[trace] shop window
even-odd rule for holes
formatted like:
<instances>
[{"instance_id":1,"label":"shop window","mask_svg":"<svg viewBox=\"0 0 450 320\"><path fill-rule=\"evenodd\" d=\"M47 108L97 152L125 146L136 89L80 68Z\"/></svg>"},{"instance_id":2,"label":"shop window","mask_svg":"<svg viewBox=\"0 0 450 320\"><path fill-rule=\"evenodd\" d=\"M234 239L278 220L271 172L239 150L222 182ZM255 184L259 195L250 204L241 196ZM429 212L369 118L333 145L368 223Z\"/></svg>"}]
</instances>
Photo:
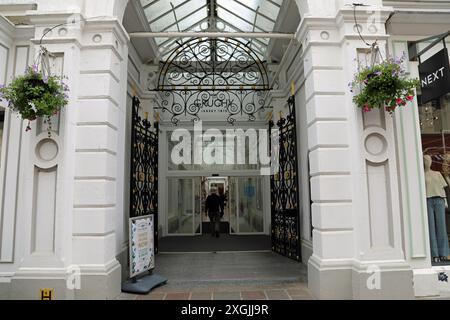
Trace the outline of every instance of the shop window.
<instances>
[{"instance_id":1,"label":"shop window","mask_svg":"<svg viewBox=\"0 0 450 320\"><path fill-rule=\"evenodd\" d=\"M202 134L202 137L197 137L194 141L195 133L191 131L188 138L194 140L187 144L191 148L185 148L181 153L179 148L176 155L185 157L183 151L192 153L182 160L181 158L174 162L172 155L173 149L183 140L178 137L174 139L177 141L172 141L172 132L168 131L168 153L169 157L168 166L168 171L195 171L208 170L215 171L238 170L260 170L260 164L259 159L260 155L259 145L260 139L257 134L251 139L246 136L244 140L239 140L234 136L230 138L227 137L227 132L222 130L222 138L218 142L212 137L205 133ZM208 157L205 151L209 144L215 141L218 150L220 150L222 163L214 163L213 157ZM234 164L226 164L227 155L232 157ZM203 160L203 164L196 164L194 160L198 158ZM228 139L234 141L229 143ZM197 152L197 156L193 153Z\"/></svg>"},{"instance_id":2,"label":"shop window","mask_svg":"<svg viewBox=\"0 0 450 320\"><path fill-rule=\"evenodd\" d=\"M424 157L424 164L427 198L428 222L430 233L430 241L433 264L438 265L450 263L450 252L449 248L450 230L450 209L449 205L450 201L450 93L425 104L419 105L419 114L422 144ZM421 100L419 95L418 101Z\"/></svg>"}]
</instances>

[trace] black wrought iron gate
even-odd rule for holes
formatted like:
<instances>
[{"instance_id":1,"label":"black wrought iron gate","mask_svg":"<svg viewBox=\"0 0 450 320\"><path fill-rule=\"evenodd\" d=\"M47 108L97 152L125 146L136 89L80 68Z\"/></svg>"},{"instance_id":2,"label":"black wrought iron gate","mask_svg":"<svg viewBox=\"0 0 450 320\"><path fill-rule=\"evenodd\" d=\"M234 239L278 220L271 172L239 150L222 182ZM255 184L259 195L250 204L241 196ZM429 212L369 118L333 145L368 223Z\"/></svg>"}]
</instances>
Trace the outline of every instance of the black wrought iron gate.
<instances>
[{"instance_id":1,"label":"black wrought iron gate","mask_svg":"<svg viewBox=\"0 0 450 320\"><path fill-rule=\"evenodd\" d=\"M139 116L140 101L137 97L133 97L132 104L131 150L130 190L130 217L134 217L148 215L154 215L154 248L156 254L158 251L158 140L159 134L158 122L155 122L153 128L149 120Z\"/></svg>"},{"instance_id":2,"label":"black wrought iron gate","mask_svg":"<svg viewBox=\"0 0 450 320\"><path fill-rule=\"evenodd\" d=\"M271 175L271 238L273 251L290 258L299 261L301 260L300 232L299 199L298 181L297 140L295 106L295 96L291 96L288 101L289 113L285 118L282 117L276 124L271 120L269 124L271 131L276 126L278 129L278 145L272 148L274 141L271 133L271 150L278 153L279 157L278 171Z\"/></svg>"}]
</instances>

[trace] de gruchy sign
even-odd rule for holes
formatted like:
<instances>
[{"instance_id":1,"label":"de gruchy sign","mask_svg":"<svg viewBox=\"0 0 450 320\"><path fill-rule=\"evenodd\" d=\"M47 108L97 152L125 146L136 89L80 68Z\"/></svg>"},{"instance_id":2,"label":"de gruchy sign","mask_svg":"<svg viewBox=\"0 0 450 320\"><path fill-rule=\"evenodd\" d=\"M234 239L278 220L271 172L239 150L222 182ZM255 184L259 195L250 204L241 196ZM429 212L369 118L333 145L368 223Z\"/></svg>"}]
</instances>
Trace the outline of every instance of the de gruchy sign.
<instances>
[{"instance_id":1,"label":"de gruchy sign","mask_svg":"<svg viewBox=\"0 0 450 320\"><path fill-rule=\"evenodd\" d=\"M439 98L449 92L450 92L450 76L449 57L447 49L445 48L419 65L419 70L422 94L421 97L421 103L424 104L434 99Z\"/></svg>"}]
</instances>

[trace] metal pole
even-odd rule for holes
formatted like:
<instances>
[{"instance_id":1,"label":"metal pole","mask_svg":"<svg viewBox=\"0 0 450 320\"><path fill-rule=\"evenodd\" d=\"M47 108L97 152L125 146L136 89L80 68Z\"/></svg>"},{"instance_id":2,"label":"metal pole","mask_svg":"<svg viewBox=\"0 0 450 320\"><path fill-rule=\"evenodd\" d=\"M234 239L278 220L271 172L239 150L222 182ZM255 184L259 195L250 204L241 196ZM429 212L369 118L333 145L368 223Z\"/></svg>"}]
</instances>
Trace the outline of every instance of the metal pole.
<instances>
[{"instance_id":1,"label":"metal pole","mask_svg":"<svg viewBox=\"0 0 450 320\"><path fill-rule=\"evenodd\" d=\"M413 42L416 47L418 43L426 42L430 40L437 39L434 41L424 49L417 53L412 57L410 57L410 60L415 60L418 56L419 60L421 56L432 48L441 41L445 42L444 43L444 47L446 47L445 40L449 35L450 37L450 31L447 32L439 35L433 36Z\"/></svg>"},{"instance_id":2,"label":"metal pole","mask_svg":"<svg viewBox=\"0 0 450 320\"><path fill-rule=\"evenodd\" d=\"M295 33L283 33L261 32L134 32L128 34L132 38L180 38L201 37L216 38L220 37L229 38L265 38L288 39L295 39Z\"/></svg>"}]
</instances>

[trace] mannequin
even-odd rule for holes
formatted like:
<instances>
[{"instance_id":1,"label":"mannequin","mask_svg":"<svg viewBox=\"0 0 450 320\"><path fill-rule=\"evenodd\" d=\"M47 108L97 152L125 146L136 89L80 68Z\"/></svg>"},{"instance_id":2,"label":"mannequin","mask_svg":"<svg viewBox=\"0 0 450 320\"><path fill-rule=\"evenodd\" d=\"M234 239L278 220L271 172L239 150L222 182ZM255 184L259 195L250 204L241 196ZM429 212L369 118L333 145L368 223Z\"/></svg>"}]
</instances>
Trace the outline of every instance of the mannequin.
<instances>
[{"instance_id":1,"label":"mannequin","mask_svg":"<svg viewBox=\"0 0 450 320\"><path fill-rule=\"evenodd\" d=\"M430 237L431 252L434 262L438 262L447 261L447 257L449 254L449 248L445 217L446 195L444 188L448 186L447 183L441 173L436 171L431 170L432 160L431 156L425 154L424 159L425 180L426 186L427 206Z\"/></svg>"}]
</instances>

